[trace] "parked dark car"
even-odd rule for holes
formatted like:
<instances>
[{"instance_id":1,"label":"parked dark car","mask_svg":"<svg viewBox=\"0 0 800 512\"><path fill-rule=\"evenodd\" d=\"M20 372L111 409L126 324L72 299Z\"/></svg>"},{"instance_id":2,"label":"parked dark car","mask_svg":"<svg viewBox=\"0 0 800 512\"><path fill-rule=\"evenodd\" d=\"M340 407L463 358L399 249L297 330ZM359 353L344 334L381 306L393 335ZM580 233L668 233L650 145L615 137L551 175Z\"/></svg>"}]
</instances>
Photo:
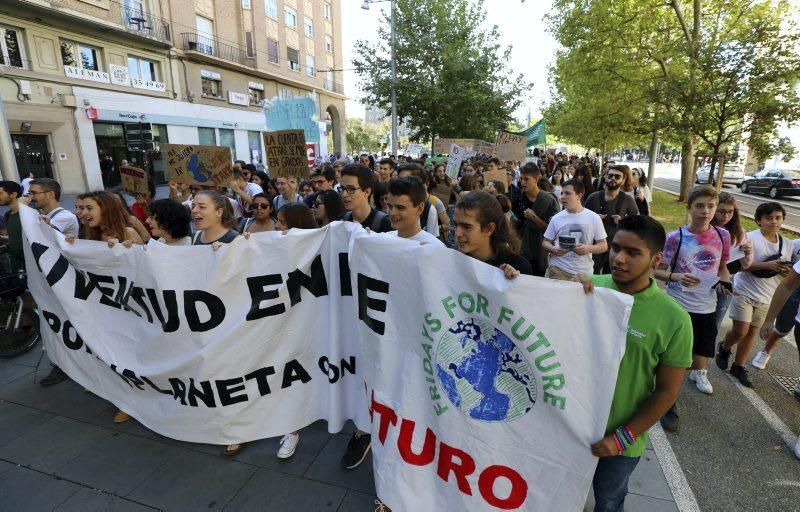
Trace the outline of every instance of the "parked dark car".
<instances>
[{"instance_id":1,"label":"parked dark car","mask_svg":"<svg viewBox=\"0 0 800 512\"><path fill-rule=\"evenodd\" d=\"M774 199L783 196L789 196L800 195L800 170L774 169L766 169L746 178L741 185L741 191L744 193L756 193L765 194Z\"/></svg>"}]
</instances>

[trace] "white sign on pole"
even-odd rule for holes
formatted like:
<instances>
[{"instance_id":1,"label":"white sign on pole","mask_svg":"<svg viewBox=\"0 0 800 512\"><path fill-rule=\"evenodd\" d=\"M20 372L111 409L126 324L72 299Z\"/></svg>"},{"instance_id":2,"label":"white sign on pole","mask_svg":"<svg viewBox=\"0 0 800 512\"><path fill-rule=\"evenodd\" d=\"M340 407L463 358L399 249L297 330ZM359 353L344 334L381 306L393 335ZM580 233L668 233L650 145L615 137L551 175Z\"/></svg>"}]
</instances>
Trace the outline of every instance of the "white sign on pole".
<instances>
[{"instance_id":1,"label":"white sign on pole","mask_svg":"<svg viewBox=\"0 0 800 512\"><path fill-rule=\"evenodd\" d=\"M452 179L457 179L458 173L465 154L464 149L454 143L450 147L448 159L447 161L446 172Z\"/></svg>"}]
</instances>

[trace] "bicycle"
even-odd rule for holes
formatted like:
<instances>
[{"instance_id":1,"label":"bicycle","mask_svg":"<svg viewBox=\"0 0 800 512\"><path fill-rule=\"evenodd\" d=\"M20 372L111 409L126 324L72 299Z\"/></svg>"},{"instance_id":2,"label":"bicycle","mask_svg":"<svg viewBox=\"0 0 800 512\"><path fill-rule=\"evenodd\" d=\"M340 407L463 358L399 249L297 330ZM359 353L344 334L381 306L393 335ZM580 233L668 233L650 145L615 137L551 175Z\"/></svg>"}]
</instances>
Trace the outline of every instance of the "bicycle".
<instances>
[{"instance_id":1,"label":"bicycle","mask_svg":"<svg viewBox=\"0 0 800 512\"><path fill-rule=\"evenodd\" d=\"M21 270L0 276L0 359L7 359L16 357L30 351L39 341L41 337L39 327L39 316L35 309L26 306L24 297L27 291L27 274ZM21 326L23 319L31 321L30 325Z\"/></svg>"}]
</instances>

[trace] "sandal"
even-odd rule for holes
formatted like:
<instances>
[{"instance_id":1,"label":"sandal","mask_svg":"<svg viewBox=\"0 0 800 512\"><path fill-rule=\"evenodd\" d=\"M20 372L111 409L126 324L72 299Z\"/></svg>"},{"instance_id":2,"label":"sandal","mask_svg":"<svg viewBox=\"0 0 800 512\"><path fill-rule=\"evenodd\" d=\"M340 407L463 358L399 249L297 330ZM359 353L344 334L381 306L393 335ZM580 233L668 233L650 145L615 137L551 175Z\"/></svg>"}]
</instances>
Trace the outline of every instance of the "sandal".
<instances>
[{"instance_id":1,"label":"sandal","mask_svg":"<svg viewBox=\"0 0 800 512\"><path fill-rule=\"evenodd\" d=\"M240 444L237 444L227 445L224 450L223 453L224 456L232 456L238 453L242 450L245 445L244 443Z\"/></svg>"}]
</instances>

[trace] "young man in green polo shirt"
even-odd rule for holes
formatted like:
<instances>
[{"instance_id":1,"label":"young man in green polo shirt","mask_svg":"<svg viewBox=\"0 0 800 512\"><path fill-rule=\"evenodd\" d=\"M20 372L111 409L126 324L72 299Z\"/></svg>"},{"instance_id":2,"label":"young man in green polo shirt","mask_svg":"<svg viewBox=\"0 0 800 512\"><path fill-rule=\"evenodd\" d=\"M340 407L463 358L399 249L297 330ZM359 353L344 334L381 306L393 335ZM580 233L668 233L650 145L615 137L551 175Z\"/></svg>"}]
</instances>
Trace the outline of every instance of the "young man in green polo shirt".
<instances>
[{"instance_id":1,"label":"young man in green polo shirt","mask_svg":"<svg viewBox=\"0 0 800 512\"><path fill-rule=\"evenodd\" d=\"M646 216L636 215L621 219L610 247L609 259L611 274L591 276L594 286L613 289L633 296L634 302L629 321L625 354L620 365L605 437L591 445L592 454L600 458L593 480L596 511L622 511L628 488L628 481L646 447L648 431L676 401L685 371L692 363L692 324L687 312L658 287L651 275L661 262L666 236L663 227L656 221Z\"/></svg>"}]
</instances>

